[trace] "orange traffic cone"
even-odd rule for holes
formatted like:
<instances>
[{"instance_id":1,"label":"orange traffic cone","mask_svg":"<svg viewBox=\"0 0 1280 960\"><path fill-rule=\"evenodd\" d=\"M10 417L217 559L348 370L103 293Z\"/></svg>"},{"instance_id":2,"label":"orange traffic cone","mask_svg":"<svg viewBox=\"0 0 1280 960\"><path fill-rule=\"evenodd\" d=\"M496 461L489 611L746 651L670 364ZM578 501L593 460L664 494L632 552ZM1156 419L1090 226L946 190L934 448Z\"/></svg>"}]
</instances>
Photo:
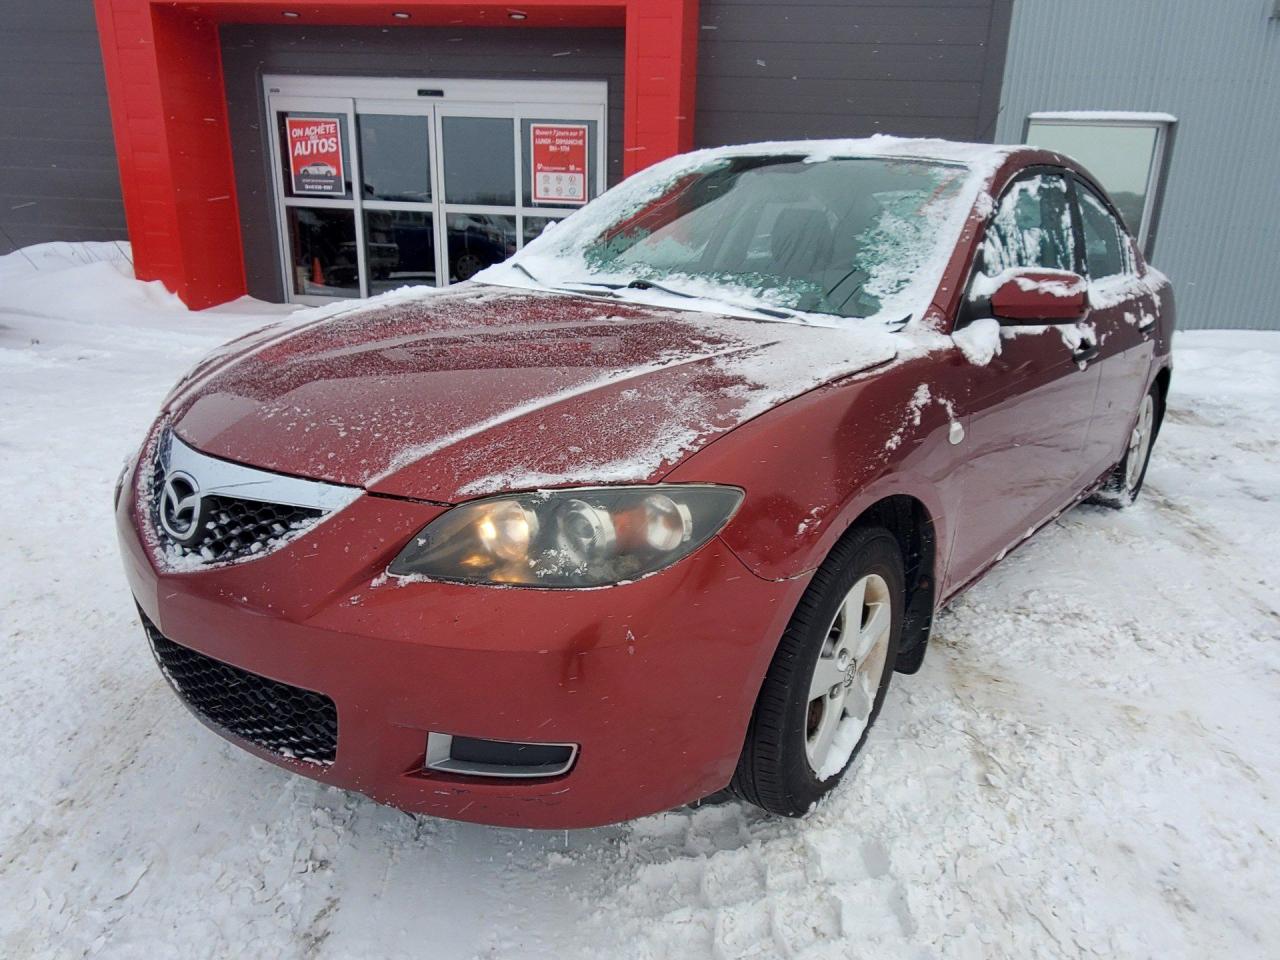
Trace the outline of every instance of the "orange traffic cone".
<instances>
[{"instance_id":1,"label":"orange traffic cone","mask_svg":"<svg viewBox=\"0 0 1280 960\"><path fill-rule=\"evenodd\" d=\"M323 270L320 261L318 257L313 257L311 275L311 281L318 285L325 285L325 280Z\"/></svg>"}]
</instances>

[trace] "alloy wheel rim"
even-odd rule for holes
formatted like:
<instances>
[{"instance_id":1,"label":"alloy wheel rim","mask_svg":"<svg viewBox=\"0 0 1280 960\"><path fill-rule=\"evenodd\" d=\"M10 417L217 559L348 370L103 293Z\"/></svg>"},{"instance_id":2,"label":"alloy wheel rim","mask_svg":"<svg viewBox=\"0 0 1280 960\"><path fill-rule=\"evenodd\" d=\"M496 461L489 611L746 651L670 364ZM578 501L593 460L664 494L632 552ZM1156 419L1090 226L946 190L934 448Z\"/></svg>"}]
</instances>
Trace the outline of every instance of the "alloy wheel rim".
<instances>
[{"instance_id":1,"label":"alloy wheel rim","mask_svg":"<svg viewBox=\"0 0 1280 960\"><path fill-rule=\"evenodd\" d=\"M892 613L888 583L877 574L870 574L858 580L848 592L828 629L810 680L806 718L806 754L810 767L820 779L827 779L842 769L868 725L885 668L892 627Z\"/></svg>"},{"instance_id":2,"label":"alloy wheel rim","mask_svg":"<svg viewBox=\"0 0 1280 960\"><path fill-rule=\"evenodd\" d=\"M1130 492L1134 490L1141 475L1150 447L1152 430L1154 422L1154 401L1149 393L1144 398L1130 439L1126 464L1125 489Z\"/></svg>"}]
</instances>

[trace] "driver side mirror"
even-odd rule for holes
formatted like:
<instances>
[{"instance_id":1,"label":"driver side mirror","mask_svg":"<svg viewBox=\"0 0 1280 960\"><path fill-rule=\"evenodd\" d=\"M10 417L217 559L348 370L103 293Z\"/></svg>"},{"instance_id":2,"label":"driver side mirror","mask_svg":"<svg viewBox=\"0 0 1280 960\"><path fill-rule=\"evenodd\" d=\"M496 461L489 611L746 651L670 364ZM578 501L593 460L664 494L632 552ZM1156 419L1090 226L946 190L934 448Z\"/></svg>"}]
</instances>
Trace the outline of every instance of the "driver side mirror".
<instances>
[{"instance_id":1,"label":"driver side mirror","mask_svg":"<svg viewBox=\"0 0 1280 960\"><path fill-rule=\"evenodd\" d=\"M1038 268L1016 268L1004 271L994 278L980 278L979 283L985 282L990 290L991 315L1001 323L1010 325L1063 323L1079 320L1088 310L1087 284L1084 278L1075 272Z\"/></svg>"}]
</instances>

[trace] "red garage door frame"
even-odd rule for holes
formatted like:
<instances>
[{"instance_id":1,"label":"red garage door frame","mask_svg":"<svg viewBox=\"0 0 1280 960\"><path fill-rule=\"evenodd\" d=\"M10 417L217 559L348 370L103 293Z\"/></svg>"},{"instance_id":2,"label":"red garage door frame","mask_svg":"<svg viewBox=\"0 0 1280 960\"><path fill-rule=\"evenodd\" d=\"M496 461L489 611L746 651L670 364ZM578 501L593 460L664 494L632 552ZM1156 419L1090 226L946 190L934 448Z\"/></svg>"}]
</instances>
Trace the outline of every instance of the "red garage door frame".
<instances>
[{"instance_id":1,"label":"red garage door frame","mask_svg":"<svg viewBox=\"0 0 1280 960\"><path fill-rule=\"evenodd\" d=\"M498 28L615 27L625 30L624 171L625 175L692 146L697 40L698 0L525 0L517 4L495 4L486 0L417 1L391 4L369 0L307 0L303 3L266 3L259 0L209 0L180 4L155 0L95 0L126 217L138 278L161 281L194 310L224 302L245 294L245 274L217 25L225 23L380 26L384 27L487 26Z\"/></svg>"}]
</instances>

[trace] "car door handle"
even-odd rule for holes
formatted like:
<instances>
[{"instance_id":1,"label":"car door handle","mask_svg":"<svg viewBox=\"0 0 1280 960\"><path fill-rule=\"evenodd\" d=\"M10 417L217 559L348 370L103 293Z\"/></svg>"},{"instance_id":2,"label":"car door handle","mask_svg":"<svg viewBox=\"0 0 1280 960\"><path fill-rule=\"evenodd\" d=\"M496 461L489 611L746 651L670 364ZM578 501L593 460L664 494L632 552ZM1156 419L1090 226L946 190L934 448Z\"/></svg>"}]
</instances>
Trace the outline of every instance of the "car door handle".
<instances>
[{"instance_id":1,"label":"car door handle","mask_svg":"<svg viewBox=\"0 0 1280 960\"><path fill-rule=\"evenodd\" d=\"M1095 359L1099 354L1099 346L1096 341L1088 339L1083 339L1072 351L1073 360L1078 364L1082 366L1086 365Z\"/></svg>"}]
</instances>

